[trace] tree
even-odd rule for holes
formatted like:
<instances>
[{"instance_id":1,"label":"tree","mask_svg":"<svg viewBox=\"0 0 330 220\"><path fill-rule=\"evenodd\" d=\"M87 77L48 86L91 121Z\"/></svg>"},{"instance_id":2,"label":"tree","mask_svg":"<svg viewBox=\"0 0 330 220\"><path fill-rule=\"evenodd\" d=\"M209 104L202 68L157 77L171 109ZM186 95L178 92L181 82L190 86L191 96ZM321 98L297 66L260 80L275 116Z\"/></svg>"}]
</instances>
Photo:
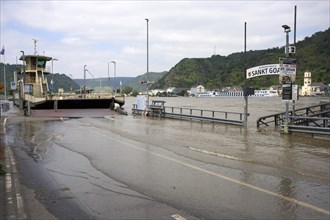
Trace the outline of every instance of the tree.
<instances>
[{"instance_id":1,"label":"tree","mask_svg":"<svg viewBox=\"0 0 330 220\"><path fill-rule=\"evenodd\" d=\"M122 93L124 94L128 94L132 92L133 90L134 89L130 86L126 86L122 88Z\"/></svg>"}]
</instances>

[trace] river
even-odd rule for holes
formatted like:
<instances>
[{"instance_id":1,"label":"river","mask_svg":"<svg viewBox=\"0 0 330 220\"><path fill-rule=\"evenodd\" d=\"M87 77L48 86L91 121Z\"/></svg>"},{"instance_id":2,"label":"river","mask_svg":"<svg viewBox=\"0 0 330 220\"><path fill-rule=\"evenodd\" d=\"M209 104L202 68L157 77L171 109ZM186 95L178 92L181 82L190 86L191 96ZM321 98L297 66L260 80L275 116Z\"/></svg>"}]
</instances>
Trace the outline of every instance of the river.
<instances>
[{"instance_id":1,"label":"river","mask_svg":"<svg viewBox=\"0 0 330 220\"><path fill-rule=\"evenodd\" d=\"M169 219L192 218L203 219L329 219L330 213L330 142L328 138L314 138L309 135L286 135L272 127L256 129L256 121L258 117L284 111L285 104L280 97L266 98L249 98L248 128L232 125L184 121L137 116L130 114L135 98L127 97L125 107L130 115L118 115L104 118L86 118L55 121L40 120L9 124L7 129L6 146L15 146L15 151L26 152L29 157L47 170L57 182L65 188L87 211L89 216L98 219L149 219L160 218ZM238 112L243 112L244 102L243 98L213 98L170 97L166 98L150 98L166 101L166 106L181 107ZM329 98L303 97L296 104L296 108L319 104L321 100L329 100Z\"/></svg>"}]
</instances>

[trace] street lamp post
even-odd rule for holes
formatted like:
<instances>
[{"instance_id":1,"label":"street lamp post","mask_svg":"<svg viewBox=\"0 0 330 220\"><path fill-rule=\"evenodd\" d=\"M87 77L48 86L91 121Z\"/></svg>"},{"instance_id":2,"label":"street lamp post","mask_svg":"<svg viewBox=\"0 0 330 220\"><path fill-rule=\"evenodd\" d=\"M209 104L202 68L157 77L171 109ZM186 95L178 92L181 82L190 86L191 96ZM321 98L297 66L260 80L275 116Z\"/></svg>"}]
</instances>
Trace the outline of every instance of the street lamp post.
<instances>
[{"instance_id":1,"label":"street lamp post","mask_svg":"<svg viewBox=\"0 0 330 220\"><path fill-rule=\"evenodd\" d=\"M86 90L86 65L84 65L84 85L83 92L85 98Z\"/></svg>"},{"instance_id":2,"label":"street lamp post","mask_svg":"<svg viewBox=\"0 0 330 220\"><path fill-rule=\"evenodd\" d=\"M70 89L70 93L72 93L72 85L70 81L70 86L71 84ZM72 81L73 76L74 75L70 74L69 75Z\"/></svg>"},{"instance_id":3,"label":"street lamp post","mask_svg":"<svg viewBox=\"0 0 330 220\"><path fill-rule=\"evenodd\" d=\"M58 61L58 59L54 58L53 57L51 61L52 61L51 65L52 63L52 81L51 79L52 90L54 90L53 86L54 82L54 73L53 69L54 71L53 65L53 61Z\"/></svg>"},{"instance_id":4,"label":"street lamp post","mask_svg":"<svg viewBox=\"0 0 330 220\"><path fill-rule=\"evenodd\" d=\"M87 69L85 70L93 77L92 86L93 90L92 90L94 94L95 87L95 83L94 85L95 78L93 74Z\"/></svg>"},{"instance_id":5,"label":"street lamp post","mask_svg":"<svg viewBox=\"0 0 330 220\"><path fill-rule=\"evenodd\" d=\"M244 82L245 86L245 90L247 90L247 82L246 69L247 65L246 60L246 36L247 26L247 22L245 22L244 25L244 72L245 80ZM248 127L247 126L248 116L248 96L247 92L248 91L244 92L244 98L245 102L244 107L244 126Z\"/></svg>"},{"instance_id":6,"label":"street lamp post","mask_svg":"<svg viewBox=\"0 0 330 220\"><path fill-rule=\"evenodd\" d=\"M147 78L146 82L147 81L146 85L147 87L147 104L149 107L149 96L148 85L148 81L149 65L149 20L148 18L144 19L146 20L147 26L147 72L146 74Z\"/></svg>"},{"instance_id":7,"label":"street lamp post","mask_svg":"<svg viewBox=\"0 0 330 220\"><path fill-rule=\"evenodd\" d=\"M54 74L53 67L53 61L58 61L58 59L54 58L52 58L52 74Z\"/></svg>"},{"instance_id":8,"label":"street lamp post","mask_svg":"<svg viewBox=\"0 0 330 220\"><path fill-rule=\"evenodd\" d=\"M23 69L23 83L19 83L23 86L19 87L20 89L20 98L19 105L21 110L25 109L24 108L24 101L25 85L26 79L25 64L25 55L24 51L19 51L22 53Z\"/></svg>"},{"instance_id":9,"label":"street lamp post","mask_svg":"<svg viewBox=\"0 0 330 220\"><path fill-rule=\"evenodd\" d=\"M285 57L288 58L289 56L289 32L291 31L289 26L287 25L282 25L283 29L284 27L284 31L286 34L286 42L285 53Z\"/></svg>"},{"instance_id":10,"label":"street lamp post","mask_svg":"<svg viewBox=\"0 0 330 220\"><path fill-rule=\"evenodd\" d=\"M110 96L110 75L109 70L110 66L109 68L110 64L108 61L108 91Z\"/></svg>"},{"instance_id":11,"label":"street lamp post","mask_svg":"<svg viewBox=\"0 0 330 220\"><path fill-rule=\"evenodd\" d=\"M288 58L289 58L289 32L291 31L289 26L287 25L282 25L283 29L284 27L284 31L286 34L286 38L285 53L285 57ZM284 124L284 133L288 133L289 116L289 100L286 100L286 110L285 119L286 117ZM283 90L283 84L282 86L282 92Z\"/></svg>"},{"instance_id":12,"label":"street lamp post","mask_svg":"<svg viewBox=\"0 0 330 220\"><path fill-rule=\"evenodd\" d=\"M115 96L116 94L116 62L114 61L112 61L110 62L114 64L114 84Z\"/></svg>"}]
</instances>

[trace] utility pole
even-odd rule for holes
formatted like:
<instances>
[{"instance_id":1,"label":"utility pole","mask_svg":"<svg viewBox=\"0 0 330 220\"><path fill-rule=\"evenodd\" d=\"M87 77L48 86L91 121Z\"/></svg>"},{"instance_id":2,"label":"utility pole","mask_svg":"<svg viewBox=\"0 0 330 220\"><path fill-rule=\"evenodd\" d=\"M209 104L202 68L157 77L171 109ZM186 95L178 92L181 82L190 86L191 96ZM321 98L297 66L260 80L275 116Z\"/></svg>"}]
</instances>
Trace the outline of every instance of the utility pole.
<instances>
[{"instance_id":1,"label":"utility pole","mask_svg":"<svg viewBox=\"0 0 330 220\"><path fill-rule=\"evenodd\" d=\"M114 64L114 81L113 79L114 83L114 89L115 93L114 93L116 96L116 62L114 61L112 61L110 62Z\"/></svg>"},{"instance_id":2,"label":"utility pole","mask_svg":"<svg viewBox=\"0 0 330 220\"><path fill-rule=\"evenodd\" d=\"M147 18L145 19L147 23L147 72L146 74L147 78L146 82L147 81L146 85L147 87L147 106L148 104L147 109L149 106L149 96L148 85L148 81L149 65L149 19Z\"/></svg>"},{"instance_id":3,"label":"utility pole","mask_svg":"<svg viewBox=\"0 0 330 220\"><path fill-rule=\"evenodd\" d=\"M289 32L291 31L289 26L287 25L282 25L283 29L284 27L284 32L286 33L286 37L285 54L285 58L288 59L289 57ZM284 133L288 133L289 115L289 99L288 101L286 97L285 105L286 103L286 111L284 125ZM283 94L284 92L285 87L290 87L292 94L292 85L284 84L283 82L282 87Z\"/></svg>"},{"instance_id":4,"label":"utility pole","mask_svg":"<svg viewBox=\"0 0 330 220\"><path fill-rule=\"evenodd\" d=\"M247 65L246 60L246 36L247 26L247 22L245 22L244 25L244 67L245 83L245 87L244 98L245 102L244 109L244 126L247 126L248 116L248 103L247 82L246 69Z\"/></svg>"},{"instance_id":5,"label":"utility pole","mask_svg":"<svg viewBox=\"0 0 330 220\"><path fill-rule=\"evenodd\" d=\"M83 92L85 98L86 95L86 65L84 65L84 85Z\"/></svg>"}]
</instances>

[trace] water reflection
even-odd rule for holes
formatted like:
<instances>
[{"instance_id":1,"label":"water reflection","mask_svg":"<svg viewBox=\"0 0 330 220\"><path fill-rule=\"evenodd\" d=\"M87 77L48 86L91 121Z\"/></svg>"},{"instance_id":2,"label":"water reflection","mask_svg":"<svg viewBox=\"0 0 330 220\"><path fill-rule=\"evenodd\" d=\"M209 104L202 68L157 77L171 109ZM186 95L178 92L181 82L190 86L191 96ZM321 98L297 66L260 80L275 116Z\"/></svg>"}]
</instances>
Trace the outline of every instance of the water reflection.
<instances>
[{"instance_id":1,"label":"water reflection","mask_svg":"<svg viewBox=\"0 0 330 220\"><path fill-rule=\"evenodd\" d=\"M288 202L288 201L280 199L278 199L278 210L277 214L279 219L288 219L286 218L293 219L297 219L297 204ZM282 177L279 186L279 194L282 195L283 195L289 198L296 198L296 194L294 189L294 185L293 181L289 178L285 177Z\"/></svg>"},{"instance_id":2,"label":"water reflection","mask_svg":"<svg viewBox=\"0 0 330 220\"><path fill-rule=\"evenodd\" d=\"M223 124L196 122L144 117L131 115L114 117L104 119L86 118L61 122L25 122L15 127L15 145L23 147L37 162L47 155L47 151L54 142L59 146L84 155L92 165L105 174L127 184L131 187L147 193L153 192L155 197L173 202L180 201L188 203L183 198L188 197L196 192L201 198L197 197L191 198L198 203L203 203L197 209L201 211L208 208L223 205L228 217L234 210L253 218L270 218L285 219L289 218L298 219L303 216L295 203L254 192L244 187L229 183L189 169L164 163L164 158L155 158L155 154L147 153L150 151L165 155L169 158L175 157L177 159L238 180L294 199L302 199L326 209L330 203L328 198L329 192L329 149L326 141L303 136L283 135L273 128L264 129L260 131L256 129L254 118L281 110L280 100L276 99L259 100L255 99L251 101L249 124L247 128L243 127ZM214 100L197 99L183 98L167 98L166 103L173 106L187 106L208 109L238 111L242 109L241 100L218 99ZM167 194L174 195L187 193L182 197L177 199L167 197ZM228 204L217 197L227 199L233 204ZM137 153L137 146L144 150ZM262 213L262 208L271 213ZM161 191L161 196L157 195L157 190ZM250 210L255 205L256 211ZM209 196L215 200L207 200ZM315 196L306 198L310 194ZM219 212L216 208L212 212Z\"/></svg>"}]
</instances>

